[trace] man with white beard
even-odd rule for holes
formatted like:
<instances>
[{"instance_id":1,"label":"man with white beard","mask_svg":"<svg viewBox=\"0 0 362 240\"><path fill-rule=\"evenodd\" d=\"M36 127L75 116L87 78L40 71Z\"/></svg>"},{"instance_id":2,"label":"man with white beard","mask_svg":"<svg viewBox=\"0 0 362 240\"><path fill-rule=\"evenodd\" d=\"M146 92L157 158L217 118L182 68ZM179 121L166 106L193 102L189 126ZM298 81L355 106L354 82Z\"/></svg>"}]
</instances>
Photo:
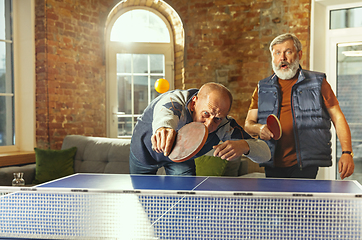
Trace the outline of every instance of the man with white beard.
<instances>
[{"instance_id":1,"label":"man with white beard","mask_svg":"<svg viewBox=\"0 0 362 240\"><path fill-rule=\"evenodd\" d=\"M260 81L253 94L251 103L245 123L245 130L250 134L265 140L271 151L271 159L267 162L261 163L260 166L265 167L266 177L287 178L304 178L315 179L318 172L319 167L328 167L332 165L331 148L331 121L334 125L342 147L342 154L338 162L338 168L341 179L350 176L354 171L354 165L350 130L344 115L340 109L338 101L329 84L324 73L315 72L302 69L299 63L302 56L302 45L294 34L286 33L275 38L270 45L274 74ZM282 129L282 137L278 140L272 139L273 135L266 125L266 120L269 114L274 114L279 118Z\"/></svg>"}]
</instances>

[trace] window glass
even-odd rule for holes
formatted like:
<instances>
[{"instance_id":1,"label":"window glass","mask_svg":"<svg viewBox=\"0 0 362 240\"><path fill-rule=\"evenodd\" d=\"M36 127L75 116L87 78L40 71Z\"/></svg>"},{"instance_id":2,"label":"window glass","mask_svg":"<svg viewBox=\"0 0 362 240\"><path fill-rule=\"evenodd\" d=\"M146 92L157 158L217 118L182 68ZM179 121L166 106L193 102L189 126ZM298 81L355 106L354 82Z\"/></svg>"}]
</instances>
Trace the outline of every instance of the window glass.
<instances>
[{"instance_id":1,"label":"window glass","mask_svg":"<svg viewBox=\"0 0 362 240\"><path fill-rule=\"evenodd\" d=\"M154 75L156 76L151 76L151 86L154 86L156 81L161 78L164 78L164 75ZM155 99L156 97L160 95L155 89L154 87L151 87L151 99Z\"/></svg>"},{"instance_id":2,"label":"window glass","mask_svg":"<svg viewBox=\"0 0 362 240\"><path fill-rule=\"evenodd\" d=\"M142 114L144 110L148 105L148 101L140 101L140 97L141 95L146 99L148 99L148 76L134 76L134 114Z\"/></svg>"},{"instance_id":3,"label":"window glass","mask_svg":"<svg viewBox=\"0 0 362 240\"><path fill-rule=\"evenodd\" d=\"M148 55L146 54L133 54L133 61L134 71L132 72L140 74L148 73Z\"/></svg>"},{"instance_id":4,"label":"window glass","mask_svg":"<svg viewBox=\"0 0 362 240\"><path fill-rule=\"evenodd\" d=\"M133 129L137 119L135 118L137 117L118 117L118 136L131 136L132 134Z\"/></svg>"},{"instance_id":5,"label":"window glass","mask_svg":"<svg viewBox=\"0 0 362 240\"><path fill-rule=\"evenodd\" d=\"M347 28L362 27L362 7L357 7L355 8L344 9L332 10L330 12L330 29L338 29Z\"/></svg>"},{"instance_id":6,"label":"window glass","mask_svg":"<svg viewBox=\"0 0 362 240\"><path fill-rule=\"evenodd\" d=\"M131 90L132 81L131 76L119 75L117 76L118 92L118 112L122 113L123 114L130 114L132 113L131 108L132 104L131 103L132 99Z\"/></svg>"},{"instance_id":7,"label":"window glass","mask_svg":"<svg viewBox=\"0 0 362 240\"><path fill-rule=\"evenodd\" d=\"M1 29L0 34L0 39L5 39L5 13L4 4L4 0L0 0L0 31Z\"/></svg>"},{"instance_id":8,"label":"window glass","mask_svg":"<svg viewBox=\"0 0 362 240\"><path fill-rule=\"evenodd\" d=\"M13 145L14 143L14 131L13 126L14 128L13 117L13 113L14 115L13 108L13 99L12 97L4 96L0 96L0 146L6 146Z\"/></svg>"},{"instance_id":9,"label":"window glass","mask_svg":"<svg viewBox=\"0 0 362 240\"><path fill-rule=\"evenodd\" d=\"M163 55L157 55L153 54L155 55L150 55L150 69L151 73L162 73L164 72Z\"/></svg>"},{"instance_id":10,"label":"window glass","mask_svg":"<svg viewBox=\"0 0 362 240\"><path fill-rule=\"evenodd\" d=\"M14 107L13 74L12 38L11 19L11 1L0 0L0 146L5 146L14 145L15 141L14 136Z\"/></svg>"},{"instance_id":11,"label":"window glass","mask_svg":"<svg viewBox=\"0 0 362 240\"><path fill-rule=\"evenodd\" d=\"M6 46L5 42L0 42L0 93L6 93L6 77L5 79L6 71L6 61L5 63L6 55Z\"/></svg>"},{"instance_id":12,"label":"window glass","mask_svg":"<svg viewBox=\"0 0 362 240\"><path fill-rule=\"evenodd\" d=\"M123 14L117 19L112 28L110 37L111 41L128 42L156 42L169 43L170 39L169 32L165 23L155 14L149 11L145 10L133 10L127 12Z\"/></svg>"},{"instance_id":13,"label":"window glass","mask_svg":"<svg viewBox=\"0 0 362 240\"><path fill-rule=\"evenodd\" d=\"M117 57L117 72L120 73L131 73L131 54L118 54Z\"/></svg>"},{"instance_id":14,"label":"window glass","mask_svg":"<svg viewBox=\"0 0 362 240\"><path fill-rule=\"evenodd\" d=\"M165 76L164 68L165 62L163 54L128 54L118 53L117 56L118 101L118 136L130 136L137 120L136 118L141 115L150 102L160 94L154 89L154 85L157 79L166 77Z\"/></svg>"}]
</instances>

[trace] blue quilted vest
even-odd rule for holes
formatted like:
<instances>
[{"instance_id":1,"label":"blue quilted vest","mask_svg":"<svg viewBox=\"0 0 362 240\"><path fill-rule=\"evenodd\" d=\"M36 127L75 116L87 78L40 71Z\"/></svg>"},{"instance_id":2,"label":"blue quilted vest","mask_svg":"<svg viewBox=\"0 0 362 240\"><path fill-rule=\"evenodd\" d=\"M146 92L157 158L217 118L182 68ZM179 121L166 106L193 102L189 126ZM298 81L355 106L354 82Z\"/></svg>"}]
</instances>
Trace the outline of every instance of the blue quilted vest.
<instances>
[{"instance_id":1,"label":"blue quilted vest","mask_svg":"<svg viewBox=\"0 0 362 240\"><path fill-rule=\"evenodd\" d=\"M291 107L293 116L293 124L298 164L301 169L308 166L322 166L324 167L332 165L331 156L331 131L330 133L331 122L330 117L324 104L321 92L321 87L325 74L316 72L303 70L300 68L298 79L292 89ZM259 82L258 103L258 123L266 124L266 119L269 114L274 114L279 117L281 97L280 90L276 74L264 79ZM262 166L274 167L274 157L277 141L270 139L267 143L271 151L272 159L259 165Z\"/></svg>"}]
</instances>

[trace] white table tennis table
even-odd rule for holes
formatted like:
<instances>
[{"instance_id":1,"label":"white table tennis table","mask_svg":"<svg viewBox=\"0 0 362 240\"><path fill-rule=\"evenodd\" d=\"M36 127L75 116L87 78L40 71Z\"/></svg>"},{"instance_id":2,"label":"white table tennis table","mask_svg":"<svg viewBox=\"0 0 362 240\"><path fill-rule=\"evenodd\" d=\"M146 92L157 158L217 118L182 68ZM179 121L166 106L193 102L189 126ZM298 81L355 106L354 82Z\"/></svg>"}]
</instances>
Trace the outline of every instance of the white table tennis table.
<instances>
[{"instance_id":1,"label":"white table tennis table","mask_svg":"<svg viewBox=\"0 0 362 240\"><path fill-rule=\"evenodd\" d=\"M169 176L107 174L77 174L29 188L1 187L0 210L0 238L71 239L277 239L362 239L362 188L358 181L285 179L214 177Z\"/></svg>"}]
</instances>

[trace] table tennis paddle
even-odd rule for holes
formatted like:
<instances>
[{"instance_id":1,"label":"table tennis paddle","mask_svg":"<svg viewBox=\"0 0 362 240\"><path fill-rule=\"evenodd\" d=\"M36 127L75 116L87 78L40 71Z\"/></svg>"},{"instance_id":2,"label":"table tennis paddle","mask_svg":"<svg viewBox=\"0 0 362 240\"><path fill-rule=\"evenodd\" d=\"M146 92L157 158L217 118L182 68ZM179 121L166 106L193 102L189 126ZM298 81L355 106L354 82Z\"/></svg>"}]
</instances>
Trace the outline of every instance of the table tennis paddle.
<instances>
[{"instance_id":1,"label":"table tennis paddle","mask_svg":"<svg viewBox=\"0 0 362 240\"><path fill-rule=\"evenodd\" d=\"M183 162L191 158L199 152L204 145L207 139L208 135L208 130L206 126L202 123L198 122L192 122L187 124L180 129L177 133L174 146L169 155L170 159L175 162Z\"/></svg>"},{"instance_id":2,"label":"table tennis paddle","mask_svg":"<svg viewBox=\"0 0 362 240\"><path fill-rule=\"evenodd\" d=\"M282 135L282 130L281 125L278 119L274 114L270 114L267 118L267 126L269 130L273 133L273 139L278 140L279 140Z\"/></svg>"}]
</instances>

